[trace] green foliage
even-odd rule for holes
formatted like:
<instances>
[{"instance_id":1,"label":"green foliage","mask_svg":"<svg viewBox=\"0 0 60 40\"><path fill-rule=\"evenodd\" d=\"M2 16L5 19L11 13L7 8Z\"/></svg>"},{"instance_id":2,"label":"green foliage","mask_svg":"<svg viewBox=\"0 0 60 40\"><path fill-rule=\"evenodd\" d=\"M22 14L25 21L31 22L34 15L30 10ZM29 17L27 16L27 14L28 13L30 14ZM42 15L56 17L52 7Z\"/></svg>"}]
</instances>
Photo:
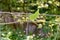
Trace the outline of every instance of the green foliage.
<instances>
[{"instance_id":1,"label":"green foliage","mask_svg":"<svg viewBox=\"0 0 60 40\"><path fill-rule=\"evenodd\" d=\"M36 34L34 35L29 35L27 36L24 32L24 31L20 29L22 28L18 28L23 26L17 26L15 30L13 27L15 26L11 24L12 25L8 24L10 25L6 24L8 25L0 25L0 40L29 40L27 39L34 40L60 40L60 24L59 26L60 21L60 17L56 16L45 16L44 14L44 18L45 22L40 22L42 23L38 22L42 25L39 25L36 21L36 23L38 27L37 29L41 28L40 29L42 28L42 32L48 35L46 36L48 37L42 37ZM39 15L40 13L43 14L41 13L48 14L59 14L60 16L60 1L58 0L24 0L26 1L22 0L0 0L0 10L4 11L17 12L31 12L34 14L29 15L28 19L29 17L29 20L33 21L37 19ZM39 9L38 10L38 8L39 8ZM24 20L25 20L25 19L24 18ZM37 21L38 21L39 20L37 20ZM30 31L30 33L31 33L31 32ZM37 31L37 33L38 33L38 32Z\"/></svg>"},{"instance_id":2,"label":"green foliage","mask_svg":"<svg viewBox=\"0 0 60 40\"><path fill-rule=\"evenodd\" d=\"M39 8L35 13L30 15L29 18L32 22L33 21L39 16Z\"/></svg>"},{"instance_id":3,"label":"green foliage","mask_svg":"<svg viewBox=\"0 0 60 40\"><path fill-rule=\"evenodd\" d=\"M40 12L39 10L40 13L53 14L60 14L60 9L59 11L60 7L60 1L58 0L24 0L26 1L22 0L1 0L0 3L0 10L5 11L11 11L12 12L13 11L18 12L22 12L22 11L26 12L30 12L34 13L37 9L39 6L40 8Z\"/></svg>"}]
</instances>

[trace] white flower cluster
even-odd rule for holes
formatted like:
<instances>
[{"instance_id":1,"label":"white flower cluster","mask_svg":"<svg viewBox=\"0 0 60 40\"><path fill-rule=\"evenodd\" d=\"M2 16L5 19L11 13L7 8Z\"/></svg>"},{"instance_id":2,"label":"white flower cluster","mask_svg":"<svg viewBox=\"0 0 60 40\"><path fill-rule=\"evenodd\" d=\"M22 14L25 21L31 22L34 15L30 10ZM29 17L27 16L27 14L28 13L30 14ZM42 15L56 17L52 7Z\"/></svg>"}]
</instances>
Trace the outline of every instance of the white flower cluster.
<instances>
[{"instance_id":1,"label":"white flower cluster","mask_svg":"<svg viewBox=\"0 0 60 40\"><path fill-rule=\"evenodd\" d=\"M38 8L42 8L43 7L48 8L48 6L50 5L46 4L41 3L40 7L39 5Z\"/></svg>"}]
</instances>

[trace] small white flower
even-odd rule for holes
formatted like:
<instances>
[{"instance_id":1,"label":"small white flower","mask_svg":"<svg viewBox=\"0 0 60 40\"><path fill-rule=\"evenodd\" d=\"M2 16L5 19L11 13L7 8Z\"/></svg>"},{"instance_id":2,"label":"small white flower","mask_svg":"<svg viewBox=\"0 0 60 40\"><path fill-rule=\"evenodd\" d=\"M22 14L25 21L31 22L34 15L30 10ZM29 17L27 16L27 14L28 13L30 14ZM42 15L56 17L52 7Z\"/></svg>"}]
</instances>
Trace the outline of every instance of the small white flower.
<instances>
[{"instance_id":1,"label":"small white flower","mask_svg":"<svg viewBox=\"0 0 60 40\"><path fill-rule=\"evenodd\" d=\"M41 6L38 6L38 8L41 8Z\"/></svg>"},{"instance_id":2,"label":"small white flower","mask_svg":"<svg viewBox=\"0 0 60 40\"><path fill-rule=\"evenodd\" d=\"M22 2L23 2L23 0L19 0Z\"/></svg>"},{"instance_id":3,"label":"small white flower","mask_svg":"<svg viewBox=\"0 0 60 40\"><path fill-rule=\"evenodd\" d=\"M13 33L10 32L8 32L7 37L8 37Z\"/></svg>"},{"instance_id":4,"label":"small white flower","mask_svg":"<svg viewBox=\"0 0 60 40\"><path fill-rule=\"evenodd\" d=\"M8 32L8 34L11 34L11 32Z\"/></svg>"},{"instance_id":5,"label":"small white flower","mask_svg":"<svg viewBox=\"0 0 60 40\"><path fill-rule=\"evenodd\" d=\"M20 31L19 33L21 33Z\"/></svg>"},{"instance_id":6,"label":"small white flower","mask_svg":"<svg viewBox=\"0 0 60 40\"><path fill-rule=\"evenodd\" d=\"M43 16L40 17L43 18Z\"/></svg>"},{"instance_id":7,"label":"small white flower","mask_svg":"<svg viewBox=\"0 0 60 40\"><path fill-rule=\"evenodd\" d=\"M39 36L41 35L40 33Z\"/></svg>"},{"instance_id":8,"label":"small white flower","mask_svg":"<svg viewBox=\"0 0 60 40\"><path fill-rule=\"evenodd\" d=\"M45 7L48 7L48 4L45 4Z\"/></svg>"},{"instance_id":9,"label":"small white flower","mask_svg":"<svg viewBox=\"0 0 60 40\"><path fill-rule=\"evenodd\" d=\"M60 4L59 2L55 4L57 5L58 7Z\"/></svg>"},{"instance_id":10,"label":"small white flower","mask_svg":"<svg viewBox=\"0 0 60 40\"><path fill-rule=\"evenodd\" d=\"M43 3L42 5L41 3L41 7L44 7Z\"/></svg>"},{"instance_id":11,"label":"small white flower","mask_svg":"<svg viewBox=\"0 0 60 40\"><path fill-rule=\"evenodd\" d=\"M53 32L53 29L52 30Z\"/></svg>"},{"instance_id":12,"label":"small white flower","mask_svg":"<svg viewBox=\"0 0 60 40\"><path fill-rule=\"evenodd\" d=\"M34 36L30 36L31 40L33 37Z\"/></svg>"},{"instance_id":13,"label":"small white flower","mask_svg":"<svg viewBox=\"0 0 60 40\"><path fill-rule=\"evenodd\" d=\"M17 6L17 10L20 10L19 6L18 8Z\"/></svg>"},{"instance_id":14,"label":"small white flower","mask_svg":"<svg viewBox=\"0 0 60 40\"><path fill-rule=\"evenodd\" d=\"M2 36L5 36L5 34L2 34Z\"/></svg>"},{"instance_id":15,"label":"small white flower","mask_svg":"<svg viewBox=\"0 0 60 40\"><path fill-rule=\"evenodd\" d=\"M24 36L22 34L19 36Z\"/></svg>"},{"instance_id":16,"label":"small white flower","mask_svg":"<svg viewBox=\"0 0 60 40\"><path fill-rule=\"evenodd\" d=\"M30 39L30 35L29 37L28 35L26 40L29 40Z\"/></svg>"},{"instance_id":17,"label":"small white flower","mask_svg":"<svg viewBox=\"0 0 60 40\"><path fill-rule=\"evenodd\" d=\"M25 31L24 32L25 34Z\"/></svg>"},{"instance_id":18,"label":"small white flower","mask_svg":"<svg viewBox=\"0 0 60 40\"><path fill-rule=\"evenodd\" d=\"M18 3L22 2L23 4L23 0L19 0L17 1Z\"/></svg>"},{"instance_id":19,"label":"small white flower","mask_svg":"<svg viewBox=\"0 0 60 40\"><path fill-rule=\"evenodd\" d=\"M27 39L26 40L34 39L33 38L33 36L27 36Z\"/></svg>"},{"instance_id":20,"label":"small white flower","mask_svg":"<svg viewBox=\"0 0 60 40\"><path fill-rule=\"evenodd\" d=\"M52 1L48 1L48 3L52 4Z\"/></svg>"},{"instance_id":21,"label":"small white flower","mask_svg":"<svg viewBox=\"0 0 60 40\"><path fill-rule=\"evenodd\" d=\"M39 23L38 28L42 28L42 24L40 24Z\"/></svg>"},{"instance_id":22,"label":"small white flower","mask_svg":"<svg viewBox=\"0 0 60 40\"><path fill-rule=\"evenodd\" d=\"M35 35L36 34L33 34L33 38Z\"/></svg>"}]
</instances>

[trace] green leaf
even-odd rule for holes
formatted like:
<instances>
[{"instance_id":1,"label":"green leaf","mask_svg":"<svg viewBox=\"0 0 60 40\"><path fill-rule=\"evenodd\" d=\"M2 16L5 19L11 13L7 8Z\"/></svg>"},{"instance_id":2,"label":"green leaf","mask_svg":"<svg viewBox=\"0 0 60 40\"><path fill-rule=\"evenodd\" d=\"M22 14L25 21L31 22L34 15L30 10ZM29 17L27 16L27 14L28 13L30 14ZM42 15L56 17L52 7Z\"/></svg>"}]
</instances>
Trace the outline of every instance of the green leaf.
<instances>
[{"instance_id":1,"label":"green leaf","mask_svg":"<svg viewBox=\"0 0 60 40\"><path fill-rule=\"evenodd\" d=\"M39 8L35 13L30 15L29 18L32 22L33 21L39 16Z\"/></svg>"}]
</instances>

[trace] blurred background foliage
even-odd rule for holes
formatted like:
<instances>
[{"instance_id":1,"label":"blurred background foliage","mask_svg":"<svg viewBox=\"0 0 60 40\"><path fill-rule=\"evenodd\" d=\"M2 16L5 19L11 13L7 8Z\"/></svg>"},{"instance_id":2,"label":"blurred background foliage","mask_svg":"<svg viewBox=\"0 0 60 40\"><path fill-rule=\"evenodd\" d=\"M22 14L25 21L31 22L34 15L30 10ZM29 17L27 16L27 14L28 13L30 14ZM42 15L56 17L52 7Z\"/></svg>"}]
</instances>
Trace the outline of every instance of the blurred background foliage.
<instances>
[{"instance_id":1,"label":"blurred background foliage","mask_svg":"<svg viewBox=\"0 0 60 40\"><path fill-rule=\"evenodd\" d=\"M45 15L37 17L38 15L37 13L40 13L40 14L57 14L57 15L60 15L60 0L0 0L0 11L2 11L2 12L24 12L29 14L29 13L35 13L36 12L36 14L34 16L36 16L37 18L36 19L35 21L38 26L38 28L39 30L37 30L37 35L33 34L32 35L29 35L28 36L24 34L24 32L21 29L20 27L22 27L22 25L21 26L17 26L16 29L13 28L14 27L14 24L10 24L8 25L7 23L6 25L3 24L3 25L0 25L0 30L1 32L0 32L0 35L1 37L0 37L0 40L40 40L41 39L41 40L60 40L60 25L59 22L60 22L60 16L49 16L49 15L48 16L45 16ZM26 19L24 19L24 17L22 17L23 18L19 17L19 19L21 18L22 20L21 21L19 20L19 22L22 22L23 21L25 22L26 21ZM33 19L34 18L35 19L32 14L32 16L31 19ZM39 12L36 12L39 9ZM42 19L41 21L40 19ZM30 28L30 25L29 25ZM40 31L40 34L39 34ZM37 16L36 15L37 14ZM39 19L39 18L41 18ZM8 29L8 28L10 28ZM21 16L21 15L20 15ZM25 15L26 16L26 15ZM32 18L33 17L33 18ZM28 18L27 18L28 19ZM42 22L41 22L42 21ZM25 27L25 26L24 26ZM39 34L39 35L38 35ZM46 37L47 36L47 37Z\"/></svg>"},{"instance_id":2,"label":"blurred background foliage","mask_svg":"<svg viewBox=\"0 0 60 40\"><path fill-rule=\"evenodd\" d=\"M18 12L30 12L34 13L38 8L39 6L40 12L41 13L54 14L60 14L60 0L0 0L0 10L3 11Z\"/></svg>"}]
</instances>

